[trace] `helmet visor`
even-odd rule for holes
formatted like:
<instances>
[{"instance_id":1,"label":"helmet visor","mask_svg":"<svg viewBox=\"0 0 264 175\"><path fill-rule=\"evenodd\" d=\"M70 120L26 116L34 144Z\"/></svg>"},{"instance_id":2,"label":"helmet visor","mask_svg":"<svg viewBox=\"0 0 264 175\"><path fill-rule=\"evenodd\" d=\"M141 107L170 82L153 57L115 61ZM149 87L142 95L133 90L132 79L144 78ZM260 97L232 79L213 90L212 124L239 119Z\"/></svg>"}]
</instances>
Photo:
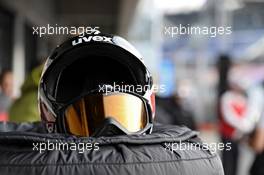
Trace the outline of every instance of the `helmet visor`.
<instances>
[{"instance_id":1,"label":"helmet visor","mask_svg":"<svg viewBox=\"0 0 264 175\"><path fill-rule=\"evenodd\" d=\"M67 132L75 135L82 136L90 136L94 134L98 128L99 128L103 125L105 120L110 118L116 121L120 127L131 133L137 132L145 128L148 122L146 105L142 99L134 95L126 93L112 93L110 94L94 94L82 97L82 98L66 108L64 115L65 115L65 120L64 120Z\"/></svg>"}]
</instances>

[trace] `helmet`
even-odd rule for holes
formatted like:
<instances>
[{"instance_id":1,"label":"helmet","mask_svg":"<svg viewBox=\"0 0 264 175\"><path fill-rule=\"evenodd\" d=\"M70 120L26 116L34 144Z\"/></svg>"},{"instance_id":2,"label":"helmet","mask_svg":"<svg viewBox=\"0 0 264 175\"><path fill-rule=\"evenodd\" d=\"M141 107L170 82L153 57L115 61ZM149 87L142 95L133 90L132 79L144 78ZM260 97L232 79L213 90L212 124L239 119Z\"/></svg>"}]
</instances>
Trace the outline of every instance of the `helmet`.
<instances>
[{"instance_id":1,"label":"helmet","mask_svg":"<svg viewBox=\"0 0 264 175\"><path fill-rule=\"evenodd\" d=\"M96 34L77 36L70 39L59 45L47 59L41 76L38 93L38 104L41 117L49 133L63 133L81 136L98 136L126 134L146 134L151 133L155 111L155 97L153 91L153 84L152 77L144 63L140 54L133 46L124 39L118 36L101 34Z\"/></svg>"}]
</instances>

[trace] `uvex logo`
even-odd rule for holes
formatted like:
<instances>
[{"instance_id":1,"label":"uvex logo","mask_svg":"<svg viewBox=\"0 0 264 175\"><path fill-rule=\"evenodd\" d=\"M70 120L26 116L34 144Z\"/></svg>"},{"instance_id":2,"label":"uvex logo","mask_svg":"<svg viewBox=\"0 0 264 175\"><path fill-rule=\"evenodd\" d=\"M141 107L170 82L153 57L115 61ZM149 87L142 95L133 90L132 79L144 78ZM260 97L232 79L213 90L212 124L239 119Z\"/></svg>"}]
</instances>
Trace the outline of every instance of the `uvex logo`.
<instances>
[{"instance_id":1,"label":"uvex logo","mask_svg":"<svg viewBox=\"0 0 264 175\"><path fill-rule=\"evenodd\" d=\"M83 36L85 37L81 37L77 39L72 41L72 45L74 46L82 43L83 42L97 41L101 41L106 42L113 43L112 40L112 38L111 37L101 36L91 36L87 37Z\"/></svg>"}]
</instances>

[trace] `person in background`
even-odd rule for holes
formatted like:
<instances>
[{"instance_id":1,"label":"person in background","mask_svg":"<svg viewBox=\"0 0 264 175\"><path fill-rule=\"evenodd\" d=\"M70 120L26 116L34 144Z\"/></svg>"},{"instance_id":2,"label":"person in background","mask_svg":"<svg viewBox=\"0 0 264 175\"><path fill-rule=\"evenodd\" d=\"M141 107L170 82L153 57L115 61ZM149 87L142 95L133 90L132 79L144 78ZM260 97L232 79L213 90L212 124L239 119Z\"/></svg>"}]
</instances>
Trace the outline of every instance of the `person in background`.
<instances>
[{"instance_id":1,"label":"person in background","mask_svg":"<svg viewBox=\"0 0 264 175\"><path fill-rule=\"evenodd\" d=\"M1 74L0 75L0 89L1 87L0 96L0 121L7 121L9 117L8 116L8 111L12 102L13 83L13 75L11 71L9 70L3 70Z\"/></svg>"},{"instance_id":2,"label":"person in background","mask_svg":"<svg viewBox=\"0 0 264 175\"><path fill-rule=\"evenodd\" d=\"M31 73L27 76L22 86L21 91L21 96L17 99L15 100L10 109L9 113L10 117L9 118L11 122L32 122L39 121L40 119L38 111L37 102L38 85L41 74L42 69L42 65L33 69Z\"/></svg>"},{"instance_id":3,"label":"person in background","mask_svg":"<svg viewBox=\"0 0 264 175\"><path fill-rule=\"evenodd\" d=\"M245 77L245 79L240 78L239 73L237 76L234 71L230 71L229 80L230 88L222 95L221 100L221 112L222 116L221 121L221 127L220 125L222 135L223 143L227 144L228 142L232 144L232 149L228 151L229 150L223 150L223 161L225 173L227 175L237 175L237 170L238 160L240 153L239 145L246 139L251 139L251 134L254 130L256 126L261 123L260 120L262 114L264 101L263 100L264 93L262 87L249 81ZM256 139L259 141L261 139Z\"/></svg>"}]
</instances>

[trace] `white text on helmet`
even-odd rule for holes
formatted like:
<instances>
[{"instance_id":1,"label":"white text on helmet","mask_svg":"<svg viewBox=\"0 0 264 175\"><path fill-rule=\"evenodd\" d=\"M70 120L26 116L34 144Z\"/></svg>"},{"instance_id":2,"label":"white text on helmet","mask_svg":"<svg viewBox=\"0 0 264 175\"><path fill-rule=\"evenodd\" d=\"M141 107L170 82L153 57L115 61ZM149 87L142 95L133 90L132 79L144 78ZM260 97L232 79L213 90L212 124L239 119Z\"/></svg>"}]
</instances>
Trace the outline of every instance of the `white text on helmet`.
<instances>
[{"instance_id":1,"label":"white text on helmet","mask_svg":"<svg viewBox=\"0 0 264 175\"><path fill-rule=\"evenodd\" d=\"M87 42L94 41L100 42L102 41L104 42L113 43L112 39L111 37L101 36L91 36L87 37L83 36L85 37L81 37L76 40L73 40L72 43L73 46L80 44L83 42Z\"/></svg>"}]
</instances>

